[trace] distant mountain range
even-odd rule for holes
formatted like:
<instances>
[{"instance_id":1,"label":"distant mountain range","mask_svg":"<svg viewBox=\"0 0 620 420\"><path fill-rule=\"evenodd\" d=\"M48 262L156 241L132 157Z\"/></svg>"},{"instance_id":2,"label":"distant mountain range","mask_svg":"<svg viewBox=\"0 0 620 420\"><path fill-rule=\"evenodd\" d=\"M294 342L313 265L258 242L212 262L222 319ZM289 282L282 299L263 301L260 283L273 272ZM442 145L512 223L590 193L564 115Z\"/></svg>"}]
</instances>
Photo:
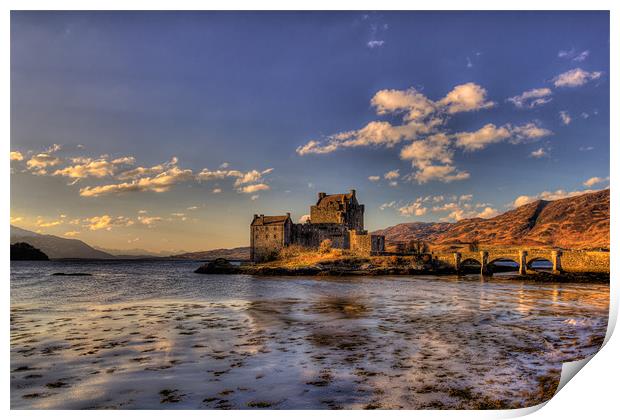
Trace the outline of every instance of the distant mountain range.
<instances>
[{"instance_id":1,"label":"distant mountain range","mask_svg":"<svg viewBox=\"0 0 620 420\"><path fill-rule=\"evenodd\" d=\"M113 255L96 249L80 240L63 238L53 235L44 235L33 232L11 225L10 228L10 240L11 244L18 242L25 242L40 250L52 259L67 258L106 259L110 259L117 258Z\"/></svg>"},{"instance_id":2,"label":"distant mountain range","mask_svg":"<svg viewBox=\"0 0 620 420\"><path fill-rule=\"evenodd\" d=\"M143 249L120 250L93 247L78 239L69 239L51 235L44 235L10 225L10 243L25 242L40 250L52 259L74 258L91 259L146 259L153 258L199 260L211 260L217 258L225 258L231 260L248 260L250 255L249 247L244 247L228 249L219 249L196 252L183 252L170 256L169 252L155 253Z\"/></svg>"},{"instance_id":3,"label":"distant mountain range","mask_svg":"<svg viewBox=\"0 0 620 420\"><path fill-rule=\"evenodd\" d=\"M502 245L556 246L561 248L586 249L610 248L610 190L606 189L595 192L553 201L539 200L519 207L489 219L475 218L462 220L455 223L404 223L373 232L384 235L387 243L414 240L420 240L439 245L479 242L479 244Z\"/></svg>"},{"instance_id":4,"label":"distant mountain range","mask_svg":"<svg viewBox=\"0 0 620 420\"><path fill-rule=\"evenodd\" d=\"M130 258L141 258L164 257L169 257L170 255L177 254L185 253L188 252L183 250L173 251L166 251L156 252L138 248L128 249L121 249L107 248L96 246L92 246L96 249L113 255L117 257Z\"/></svg>"},{"instance_id":5,"label":"distant mountain range","mask_svg":"<svg viewBox=\"0 0 620 420\"><path fill-rule=\"evenodd\" d=\"M204 260L212 260L218 258L224 258L230 260L250 260L250 247L236 247L238 248L224 249L225 248L206 251L192 252L170 256L170 258L177 259Z\"/></svg>"}]
</instances>

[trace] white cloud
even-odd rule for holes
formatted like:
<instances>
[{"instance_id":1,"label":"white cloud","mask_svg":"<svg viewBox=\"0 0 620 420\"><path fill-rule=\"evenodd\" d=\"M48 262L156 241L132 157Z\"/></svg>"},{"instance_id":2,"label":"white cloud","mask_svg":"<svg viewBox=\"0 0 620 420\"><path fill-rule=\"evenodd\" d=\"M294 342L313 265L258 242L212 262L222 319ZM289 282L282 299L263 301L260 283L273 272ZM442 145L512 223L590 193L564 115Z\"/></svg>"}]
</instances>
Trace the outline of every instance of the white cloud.
<instances>
[{"instance_id":1,"label":"white cloud","mask_svg":"<svg viewBox=\"0 0 620 420\"><path fill-rule=\"evenodd\" d=\"M384 45L385 41L383 40L372 40L367 42L367 46L372 49L375 48L381 47Z\"/></svg>"},{"instance_id":2,"label":"white cloud","mask_svg":"<svg viewBox=\"0 0 620 420\"><path fill-rule=\"evenodd\" d=\"M364 146L385 147L392 147L403 141L412 140L417 140L436 131L445 121L445 115L454 113L472 111L492 107L494 103L486 99L486 90L478 85L470 83L457 86L442 99L435 102L413 88L402 90L387 89L378 91L371 100L371 105L375 108L378 115L385 115L389 114L401 116L403 120L403 125L394 125L386 121L371 121L361 129L342 132L326 137L323 141L311 140L295 149L299 155L332 153L339 149Z\"/></svg>"},{"instance_id":3,"label":"white cloud","mask_svg":"<svg viewBox=\"0 0 620 420\"><path fill-rule=\"evenodd\" d=\"M17 151L11 151L10 154L10 161L22 161L24 158L21 152Z\"/></svg>"},{"instance_id":4,"label":"white cloud","mask_svg":"<svg viewBox=\"0 0 620 420\"><path fill-rule=\"evenodd\" d=\"M509 139L513 142L517 142L528 139L536 139L554 134L550 130L539 127L533 123L529 123L519 126L513 126L508 124L498 127L493 124L487 124L480 129L474 132L465 132L457 133L453 136L456 138L456 145L467 151L471 151L480 150L491 144L498 143L503 141Z\"/></svg>"},{"instance_id":5,"label":"white cloud","mask_svg":"<svg viewBox=\"0 0 620 420\"><path fill-rule=\"evenodd\" d=\"M560 189L555 191L544 191L536 195L530 196L526 195L522 195L516 198L512 204L513 207L517 207L533 202L537 200L545 200L549 201L572 197L580 195L597 191L597 190L590 189L578 191L567 191Z\"/></svg>"},{"instance_id":6,"label":"white cloud","mask_svg":"<svg viewBox=\"0 0 620 420\"><path fill-rule=\"evenodd\" d=\"M163 218L159 217L139 216L138 218L138 222L150 228L151 227L156 223L161 222Z\"/></svg>"},{"instance_id":7,"label":"white cloud","mask_svg":"<svg viewBox=\"0 0 620 420\"><path fill-rule=\"evenodd\" d=\"M383 211L384 210L388 208L394 208L396 205L396 201L390 201L392 202L387 202L380 205L379 208L379 209Z\"/></svg>"},{"instance_id":8,"label":"white cloud","mask_svg":"<svg viewBox=\"0 0 620 420\"><path fill-rule=\"evenodd\" d=\"M236 175L237 179L234 184L235 187L246 184L253 183L261 180L263 176L268 174L272 172L274 168L270 168L260 172L256 170L252 170L248 172L240 174L240 176ZM235 171L229 171L232 172L237 172Z\"/></svg>"},{"instance_id":9,"label":"white cloud","mask_svg":"<svg viewBox=\"0 0 620 420\"><path fill-rule=\"evenodd\" d=\"M306 215L302 215L298 220L298 223L307 223L305 222L310 221L310 215L308 214L304 214Z\"/></svg>"},{"instance_id":10,"label":"white cloud","mask_svg":"<svg viewBox=\"0 0 620 420\"><path fill-rule=\"evenodd\" d=\"M221 169L225 169L229 167L230 166L229 162L224 162L218 167Z\"/></svg>"},{"instance_id":11,"label":"white cloud","mask_svg":"<svg viewBox=\"0 0 620 420\"><path fill-rule=\"evenodd\" d=\"M37 219L36 224L38 227L43 228L54 227L62 224L64 222L61 220L56 220L46 221L41 219Z\"/></svg>"},{"instance_id":12,"label":"white cloud","mask_svg":"<svg viewBox=\"0 0 620 420\"><path fill-rule=\"evenodd\" d=\"M186 208L188 209L186 210L193 211L198 209L198 206L191 206Z\"/></svg>"},{"instance_id":13,"label":"white cloud","mask_svg":"<svg viewBox=\"0 0 620 420\"><path fill-rule=\"evenodd\" d=\"M407 177L405 178L408 180L416 180L420 185L434 180L446 183L468 179L471 175L465 171L458 171L456 167L449 165L428 165Z\"/></svg>"},{"instance_id":14,"label":"white cloud","mask_svg":"<svg viewBox=\"0 0 620 420\"><path fill-rule=\"evenodd\" d=\"M399 208L398 209L399 213L404 216L410 217L411 216L424 216L427 212L427 208L423 207L421 199L417 200L407 204Z\"/></svg>"},{"instance_id":15,"label":"white cloud","mask_svg":"<svg viewBox=\"0 0 620 420\"><path fill-rule=\"evenodd\" d=\"M559 75L553 79L555 87L576 87L581 86L592 80L599 79L603 73L599 71L590 72L579 68L575 68Z\"/></svg>"},{"instance_id":16,"label":"white cloud","mask_svg":"<svg viewBox=\"0 0 620 420\"><path fill-rule=\"evenodd\" d=\"M560 111L559 115L563 125L568 125L570 124L572 120L570 114L566 111Z\"/></svg>"},{"instance_id":17,"label":"white cloud","mask_svg":"<svg viewBox=\"0 0 620 420\"><path fill-rule=\"evenodd\" d=\"M436 103L440 106L445 107L448 113L452 114L460 112L474 111L492 107L496 104L492 101L488 101L486 97L487 93L485 89L478 85L472 82L457 86L444 97L444 98Z\"/></svg>"},{"instance_id":18,"label":"white cloud","mask_svg":"<svg viewBox=\"0 0 620 420\"><path fill-rule=\"evenodd\" d=\"M478 217L485 218L495 217L499 212L487 203L473 203L473 194L463 194L465 195L458 196L454 195L448 198L453 201L445 202L440 205L436 205L432 207L432 212L448 213L446 216L441 218L442 221L459 221L468 218ZM435 202L440 202L444 200L432 200ZM477 209L483 209L480 211Z\"/></svg>"},{"instance_id":19,"label":"white cloud","mask_svg":"<svg viewBox=\"0 0 620 420\"><path fill-rule=\"evenodd\" d=\"M452 113L474 111L492 107L495 103L489 100L485 89L473 82L455 86L443 99L433 101L414 88L404 90L386 89L378 91L370 101L378 115L390 115L402 118L402 126L386 121L371 121L361 129L345 131L328 136L322 140L311 140L295 149L299 155L332 153L341 149L357 147L393 147L402 142L407 142L400 151L400 158L411 162L414 172L403 178L420 183L432 181L451 182L469 178L471 174L457 168L453 161L456 146L469 151L482 150L486 145L506 140L515 143L528 139L535 139L552 134L549 130L542 128L531 122L520 126L508 124L498 127L493 124L487 124L477 131L470 133L464 132L452 134L441 130ZM544 88L539 91L526 94L523 100L539 99L549 93ZM379 180L379 175L372 175L367 178L375 183Z\"/></svg>"},{"instance_id":20,"label":"white cloud","mask_svg":"<svg viewBox=\"0 0 620 420\"><path fill-rule=\"evenodd\" d=\"M134 180L142 177L153 176L157 175L165 171L170 168L176 167L178 160L176 157L172 157L170 161L150 167L138 167L122 172L116 177L120 180Z\"/></svg>"},{"instance_id":21,"label":"white cloud","mask_svg":"<svg viewBox=\"0 0 620 420\"><path fill-rule=\"evenodd\" d=\"M406 146L400 151L400 159L411 161L413 167L422 168L430 165L434 162L439 162L445 164L452 164L453 152L450 148L450 140L446 134L442 133L438 133L421 140L415 141Z\"/></svg>"},{"instance_id":22,"label":"white cloud","mask_svg":"<svg viewBox=\"0 0 620 420\"><path fill-rule=\"evenodd\" d=\"M585 61L588 57L590 53L590 51L588 50L584 50L580 52L578 52L574 49L570 49L572 50L560 50L558 53L558 57L561 58L569 59L573 61L580 62Z\"/></svg>"},{"instance_id":23,"label":"white cloud","mask_svg":"<svg viewBox=\"0 0 620 420\"><path fill-rule=\"evenodd\" d=\"M530 156L536 158L541 158L547 156L547 151L543 148L542 147L538 149L532 152L531 152Z\"/></svg>"},{"instance_id":24,"label":"white cloud","mask_svg":"<svg viewBox=\"0 0 620 420\"><path fill-rule=\"evenodd\" d=\"M203 181L221 180L227 178L236 178L234 184L238 192L255 192L253 191L247 191L254 189L252 188L241 187L244 185L253 183L254 184L268 187L266 183L263 182L263 177L273 171L273 168L269 168L261 171L254 169L247 172L243 172L238 170L225 170L219 169L214 171L204 168L201 172L196 175L196 179ZM214 193L218 193L222 192L221 188L215 188L211 191Z\"/></svg>"},{"instance_id":25,"label":"white cloud","mask_svg":"<svg viewBox=\"0 0 620 420\"><path fill-rule=\"evenodd\" d=\"M436 206L432 207L432 211L435 212L441 212L454 211L459 209L459 207L458 203L454 202L448 202L450 203L445 203L439 206Z\"/></svg>"},{"instance_id":26,"label":"white cloud","mask_svg":"<svg viewBox=\"0 0 620 420\"><path fill-rule=\"evenodd\" d=\"M547 88L536 88L524 92L520 95L515 96L507 99L507 101L511 102L518 108L533 108L547 103L551 101L551 97L552 93L551 89Z\"/></svg>"},{"instance_id":27,"label":"white cloud","mask_svg":"<svg viewBox=\"0 0 620 420\"><path fill-rule=\"evenodd\" d=\"M452 165L454 151L450 148L451 142L447 135L443 133L439 133L421 140L413 142L401 150L400 157L404 160L410 160L413 167L417 169L414 173L406 176L405 179L411 181L415 181L421 184L434 180L446 183L466 179L471 175L465 171L459 171L456 167Z\"/></svg>"},{"instance_id":28,"label":"white cloud","mask_svg":"<svg viewBox=\"0 0 620 420\"><path fill-rule=\"evenodd\" d=\"M429 122L410 122L403 125L392 125L391 123L383 121L374 121L369 123L364 127L358 130L354 130L335 134L326 138L326 141L322 142L315 140L311 140L304 145L297 147L296 152L301 156L309 154L328 154L344 148L349 148L371 146L377 147L384 146L389 148L394 146L404 140L411 140L423 135L430 133L440 121L434 120Z\"/></svg>"},{"instance_id":29,"label":"white cloud","mask_svg":"<svg viewBox=\"0 0 620 420\"><path fill-rule=\"evenodd\" d=\"M78 231L68 231L63 234L63 236L72 237L78 236L81 233Z\"/></svg>"},{"instance_id":30,"label":"white cloud","mask_svg":"<svg viewBox=\"0 0 620 420\"><path fill-rule=\"evenodd\" d=\"M90 159L86 159L83 164L79 164L56 170L52 175L72 178L76 180L91 177L98 178L102 178L107 176L111 176L115 173L116 165L114 162L123 163L122 159L134 159L132 158L121 158L111 162L104 159L98 159L94 160Z\"/></svg>"},{"instance_id":31,"label":"white cloud","mask_svg":"<svg viewBox=\"0 0 620 420\"><path fill-rule=\"evenodd\" d=\"M254 195L253 195L250 197L252 201L253 201L257 200L260 196L261 195L256 194Z\"/></svg>"},{"instance_id":32,"label":"white cloud","mask_svg":"<svg viewBox=\"0 0 620 420\"><path fill-rule=\"evenodd\" d=\"M204 168L201 172L196 175L196 179L203 181L221 180L227 177L235 177L241 173L238 171L218 170L213 171L208 169L209 168Z\"/></svg>"},{"instance_id":33,"label":"white cloud","mask_svg":"<svg viewBox=\"0 0 620 420\"><path fill-rule=\"evenodd\" d=\"M58 144L54 144L51 146L46 150L45 149L45 153L50 154L55 153L61 150L62 148L62 146Z\"/></svg>"},{"instance_id":34,"label":"white cloud","mask_svg":"<svg viewBox=\"0 0 620 420\"><path fill-rule=\"evenodd\" d=\"M485 207L484 210L479 213L478 213L476 217L485 218L491 218L496 216L499 214L497 210L491 207Z\"/></svg>"},{"instance_id":35,"label":"white cloud","mask_svg":"<svg viewBox=\"0 0 620 420\"><path fill-rule=\"evenodd\" d=\"M94 216L89 218L85 218L83 221L88 229L92 231L95 231L104 229L109 231L115 226L130 226L134 224L133 220L123 216L113 217L109 215L105 214L100 216Z\"/></svg>"},{"instance_id":36,"label":"white cloud","mask_svg":"<svg viewBox=\"0 0 620 420\"><path fill-rule=\"evenodd\" d=\"M60 165L58 164L62 163L60 159L50 154L46 153L40 153L31 157L26 163L27 167L30 169L44 169L48 167ZM43 174L46 172L42 172Z\"/></svg>"},{"instance_id":37,"label":"white cloud","mask_svg":"<svg viewBox=\"0 0 620 420\"><path fill-rule=\"evenodd\" d=\"M375 107L378 115L395 114L403 114L405 121L413 121L420 120L434 113L437 109L436 104L414 88L405 90L385 89L377 92L371 100L371 105Z\"/></svg>"},{"instance_id":38,"label":"white cloud","mask_svg":"<svg viewBox=\"0 0 620 420\"><path fill-rule=\"evenodd\" d=\"M399 170L397 169L386 172L384 175L384 179L389 180L394 180L399 178L400 177Z\"/></svg>"},{"instance_id":39,"label":"white cloud","mask_svg":"<svg viewBox=\"0 0 620 420\"><path fill-rule=\"evenodd\" d=\"M513 207L519 207L523 205L527 204L537 199L536 196L532 196L522 195L516 198L513 203Z\"/></svg>"},{"instance_id":40,"label":"white cloud","mask_svg":"<svg viewBox=\"0 0 620 420\"><path fill-rule=\"evenodd\" d=\"M582 61L586 60L589 55L589 50L584 50L586 51L583 51L574 57L573 60L574 61L582 62Z\"/></svg>"},{"instance_id":41,"label":"white cloud","mask_svg":"<svg viewBox=\"0 0 620 420\"><path fill-rule=\"evenodd\" d=\"M237 190L242 193L254 193L260 191L268 190L270 189L269 185L263 183L259 183L259 184L248 185L241 188Z\"/></svg>"},{"instance_id":42,"label":"white cloud","mask_svg":"<svg viewBox=\"0 0 620 420\"><path fill-rule=\"evenodd\" d=\"M498 127L493 124L489 123L478 130L474 132L461 132L455 134L456 142L457 146L469 151L484 149L487 145L500 142L506 139L510 138L511 134L510 130L506 126Z\"/></svg>"},{"instance_id":43,"label":"white cloud","mask_svg":"<svg viewBox=\"0 0 620 420\"><path fill-rule=\"evenodd\" d=\"M553 132L547 129L538 126L534 123L530 123L532 122L519 126L511 126L509 125L512 136L512 142L518 142L530 139L537 139L548 136L553 134Z\"/></svg>"},{"instance_id":44,"label":"white cloud","mask_svg":"<svg viewBox=\"0 0 620 420\"><path fill-rule=\"evenodd\" d=\"M145 177L129 182L91 187L85 187L80 190L80 195L86 197L96 197L104 195L117 194L131 192L164 192L169 190L172 186L181 182L188 181L194 179L193 172L189 169L182 169L174 166L152 177Z\"/></svg>"},{"instance_id":45,"label":"white cloud","mask_svg":"<svg viewBox=\"0 0 620 420\"><path fill-rule=\"evenodd\" d=\"M609 177L601 178L603 177L591 177L583 183L584 186L591 187L597 184L603 183L604 182L609 181Z\"/></svg>"},{"instance_id":46,"label":"white cloud","mask_svg":"<svg viewBox=\"0 0 620 420\"><path fill-rule=\"evenodd\" d=\"M558 53L558 57L561 58L563 58L568 57L572 50L571 51L565 50L560 50Z\"/></svg>"},{"instance_id":47,"label":"white cloud","mask_svg":"<svg viewBox=\"0 0 620 420\"><path fill-rule=\"evenodd\" d=\"M135 162L135 158L132 156L125 156L123 157L117 158L112 160L111 163L115 165L133 165Z\"/></svg>"}]
</instances>

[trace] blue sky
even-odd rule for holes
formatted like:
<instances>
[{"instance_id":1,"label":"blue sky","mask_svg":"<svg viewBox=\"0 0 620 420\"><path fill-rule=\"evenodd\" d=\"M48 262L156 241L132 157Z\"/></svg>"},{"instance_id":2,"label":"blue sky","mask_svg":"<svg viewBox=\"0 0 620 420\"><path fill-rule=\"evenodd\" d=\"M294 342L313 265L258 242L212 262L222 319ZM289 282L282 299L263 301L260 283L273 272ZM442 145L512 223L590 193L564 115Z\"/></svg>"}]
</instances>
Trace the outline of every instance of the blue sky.
<instances>
[{"instance_id":1,"label":"blue sky","mask_svg":"<svg viewBox=\"0 0 620 420\"><path fill-rule=\"evenodd\" d=\"M97 245L113 248L177 249L194 250L243 245L248 243L248 225L253 213L280 214L290 210L296 218L306 214L318 191L334 193L356 188L366 208L366 226L371 230L406 221L457 220L464 217L488 217L536 198L554 199L609 185L609 15L605 12L294 12L178 12L13 12L11 19L11 215L13 224L37 231L80 238Z\"/></svg>"}]
</instances>

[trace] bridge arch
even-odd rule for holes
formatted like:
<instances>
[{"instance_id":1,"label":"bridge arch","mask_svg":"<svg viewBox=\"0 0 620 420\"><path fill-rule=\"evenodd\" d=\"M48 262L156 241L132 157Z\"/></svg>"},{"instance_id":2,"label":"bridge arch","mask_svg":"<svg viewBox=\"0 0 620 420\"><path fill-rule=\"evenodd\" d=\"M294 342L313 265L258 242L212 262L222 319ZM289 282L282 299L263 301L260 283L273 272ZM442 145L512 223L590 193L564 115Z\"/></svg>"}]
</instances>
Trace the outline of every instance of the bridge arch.
<instances>
[{"instance_id":1,"label":"bridge arch","mask_svg":"<svg viewBox=\"0 0 620 420\"><path fill-rule=\"evenodd\" d=\"M512 256L501 256L495 258L488 263L490 273L504 271L508 272L509 271L519 271L519 264L518 259ZM505 267L505 269L500 269L500 267ZM513 264L507 264L511 262Z\"/></svg>"},{"instance_id":2,"label":"bridge arch","mask_svg":"<svg viewBox=\"0 0 620 420\"><path fill-rule=\"evenodd\" d=\"M553 257L547 258L540 256L528 259L527 264L527 268L531 270L546 270L553 269L554 265L553 260L552 262ZM544 263L544 265L541 264Z\"/></svg>"},{"instance_id":3,"label":"bridge arch","mask_svg":"<svg viewBox=\"0 0 620 420\"><path fill-rule=\"evenodd\" d=\"M465 258L465 259L461 261L458 268L457 269L458 271L467 272L480 272L482 265L482 264L478 259L474 258Z\"/></svg>"},{"instance_id":4,"label":"bridge arch","mask_svg":"<svg viewBox=\"0 0 620 420\"><path fill-rule=\"evenodd\" d=\"M527 268L531 269L534 262L546 260L551 262L553 271L557 273L562 271L575 272L592 272L609 273L610 263L610 255L608 251L593 251L563 250L544 248L519 248L513 247L500 249L492 247L489 251L483 250L478 252L465 250L461 251L433 253L434 259L451 266L458 272L465 263L480 264L482 274L489 273L489 266L501 259L507 259L519 263L519 274L527 274Z\"/></svg>"}]
</instances>

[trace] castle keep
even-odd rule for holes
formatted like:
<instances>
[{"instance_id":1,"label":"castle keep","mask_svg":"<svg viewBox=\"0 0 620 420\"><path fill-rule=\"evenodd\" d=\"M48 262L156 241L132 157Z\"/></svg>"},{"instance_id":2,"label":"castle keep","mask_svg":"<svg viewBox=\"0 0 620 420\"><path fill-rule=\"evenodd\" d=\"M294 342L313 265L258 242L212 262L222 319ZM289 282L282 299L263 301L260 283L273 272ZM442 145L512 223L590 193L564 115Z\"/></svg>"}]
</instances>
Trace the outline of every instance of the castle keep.
<instances>
[{"instance_id":1,"label":"castle keep","mask_svg":"<svg viewBox=\"0 0 620 420\"><path fill-rule=\"evenodd\" d=\"M385 244L384 236L378 235L370 235L364 228L364 205L358 203L355 190L351 190L349 193L329 195L323 192L319 192L316 204L310 207L310 218L304 223L293 223L290 217L290 213L280 216L254 215L250 228L251 233L250 244L252 261L258 262L275 256L282 248L292 245L297 245L308 248L318 248L321 242L327 239L331 240L333 248L345 249L367 255L383 252Z\"/></svg>"}]
</instances>

